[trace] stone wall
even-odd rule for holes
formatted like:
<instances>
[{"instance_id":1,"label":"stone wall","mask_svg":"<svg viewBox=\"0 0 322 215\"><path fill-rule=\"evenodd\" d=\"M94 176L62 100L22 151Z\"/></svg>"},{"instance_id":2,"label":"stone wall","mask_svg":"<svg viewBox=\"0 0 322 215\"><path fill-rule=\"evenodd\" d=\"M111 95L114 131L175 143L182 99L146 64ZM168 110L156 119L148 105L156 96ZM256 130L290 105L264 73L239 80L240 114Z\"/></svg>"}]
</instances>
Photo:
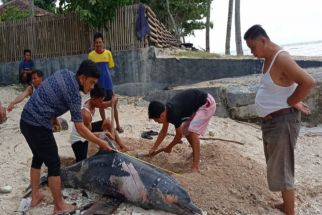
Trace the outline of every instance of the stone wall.
<instances>
[{"instance_id":1,"label":"stone wall","mask_svg":"<svg viewBox=\"0 0 322 215\"><path fill-rule=\"evenodd\" d=\"M236 59L216 58L212 59L198 58L191 58L159 57L158 50L153 47L132 50L128 51L121 51L114 55L117 66L113 75L113 81L115 85L130 84L136 83L137 86L141 84L147 86L141 87L140 93L144 89L148 91L154 89L153 85L159 86L174 86L184 84L192 84L198 82L228 77L235 77L259 73L262 65L261 61L254 59ZM41 59L35 59L36 68L42 70L47 76L59 69L66 68L76 71L81 61L87 57L87 55L80 55ZM17 83L18 69L19 62L12 63L0 63L0 85L5 85ZM299 64L305 67L322 65L322 61L314 60L299 60ZM131 90L124 93L133 94Z\"/></svg>"}]
</instances>

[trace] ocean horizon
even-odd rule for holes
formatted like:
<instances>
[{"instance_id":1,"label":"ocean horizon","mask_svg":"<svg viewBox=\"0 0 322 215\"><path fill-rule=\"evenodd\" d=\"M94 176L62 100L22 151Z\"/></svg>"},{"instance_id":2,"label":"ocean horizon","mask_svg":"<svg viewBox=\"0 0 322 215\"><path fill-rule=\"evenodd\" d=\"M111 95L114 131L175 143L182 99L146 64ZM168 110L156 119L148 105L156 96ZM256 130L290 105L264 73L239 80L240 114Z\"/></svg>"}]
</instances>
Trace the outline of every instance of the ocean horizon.
<instances>
[{"instance_id":1,"label":"ocean horizon","mask_svg":"<svg viewBox=\"0 0 322 215\"><path fill-rule=\"evenodd\" d=\"M291 55L296 56L312 56L316 57L321 56L322 58L322 40L318 40L320 41L313 41L297 43L281 45L281 47L290 53ZM244 55L251 55L249 48L247 48L242 50L244 50ZM232 53L236 53L235 49Z\"/></svg>"}]
</instances>

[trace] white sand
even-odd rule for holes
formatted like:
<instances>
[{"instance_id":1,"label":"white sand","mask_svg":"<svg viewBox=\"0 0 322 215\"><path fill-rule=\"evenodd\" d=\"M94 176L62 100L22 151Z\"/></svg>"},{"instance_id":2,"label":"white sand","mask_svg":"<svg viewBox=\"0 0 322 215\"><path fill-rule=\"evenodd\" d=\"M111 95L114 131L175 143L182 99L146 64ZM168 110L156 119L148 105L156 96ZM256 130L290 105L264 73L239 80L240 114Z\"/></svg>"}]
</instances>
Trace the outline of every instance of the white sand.
<instances>
[{"instance_id":1,"label":"white sand","mask_svg":"<svg viewBox=\"0 0 322 215\"><path fill-rule=\"evenodd\" d=\"M236 140L246 144L240 145L228 142L215 140L202 140L202 155L201 174L193 174L189 173L191 163L189 156L191 150L188 144L183 144L176 146L171 154L161 154L150 160L153 164L180 174L174 176L186 188L194 202L209 214L282 214L271 208L270 204L281 200L279 195L268 191L265 176L265 164L262 146L260 129L254 124L241 123L228 119L213 117L208 128L207 137L212 137ZM8 194L0 194L0 214L15 214L21 199L23 190L29 185L29 171L32 154L26 142L19 129L20 115L25 101L15 108L8 116L7 122L0 125L0 187L7 185L13 186L13 191ZM306 129L302 132L297 145L296 158L297 214L322 214L322 145L321 128ZM152 121L147 120L147 103L140 98L121 97L119 108L121 123L125 131L121 136L133 147L138 151L147 150L154 142L140 138L141 131L153 129L157 131L161 128ZM63 131L54 135L58 144L60 156L64 159L74 157L69 142L69 131ZM19 92L20 88L16 86L0 87L0 98L3 105L7 106ZM167 214L163 212L148 211L123 203L116 214ZM30 210L29 214L52 214L53 209L49 192L47 197L37 208ZM67 112L63 117L69 121L71 116ZM172 137L168 137L164 142L169 142Z\"/></svg>"}]
</instances>

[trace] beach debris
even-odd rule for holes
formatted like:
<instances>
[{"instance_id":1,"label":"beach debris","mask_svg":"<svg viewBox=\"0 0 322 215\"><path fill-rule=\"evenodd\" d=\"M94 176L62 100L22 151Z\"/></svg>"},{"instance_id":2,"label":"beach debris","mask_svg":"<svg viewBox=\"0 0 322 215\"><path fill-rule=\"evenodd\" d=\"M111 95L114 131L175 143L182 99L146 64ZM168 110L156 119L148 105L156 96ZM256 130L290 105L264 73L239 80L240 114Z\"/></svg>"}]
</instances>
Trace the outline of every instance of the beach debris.
<instances>
[{"instance_id":1,"label":"beach debris","mask_svg":"<svg viewBox=\"0 0 322 215\"><path fill-rule=\"evenodd\" d=\"M12 187L8 185L4 186L0 188L0 193L4 194L9 193L13 192L12 191Z\"/></svg>"},{"instance_id":2,"label":"beach debris","mask_svg":"<svg viewBox=\"0 0 322 215\"><path fill-rule=\"evenodd\" d=\"M31 203L31 198L29 197L27 198L22 198L22 199L18 208L17 212L21 212L23 215L26 214L30 207Z\"/></svg>"}]
</instances>

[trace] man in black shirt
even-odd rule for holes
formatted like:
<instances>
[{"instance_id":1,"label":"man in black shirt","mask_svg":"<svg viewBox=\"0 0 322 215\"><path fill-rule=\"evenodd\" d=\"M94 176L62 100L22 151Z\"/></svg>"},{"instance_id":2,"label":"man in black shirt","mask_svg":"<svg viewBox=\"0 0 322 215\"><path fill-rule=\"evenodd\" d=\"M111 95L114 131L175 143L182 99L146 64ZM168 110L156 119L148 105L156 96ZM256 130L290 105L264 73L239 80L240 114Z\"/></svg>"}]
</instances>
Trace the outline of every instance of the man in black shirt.
<instances>
[{"instance_id":1,"label":"man in black shirt","mask_svg":"<svg viewBox=\"0 0 322 215\"><path fill-rule=\"evenodd\" d=\"M210 119L214 114L216 108L216 104L214 99L211 95L196 89L190 89L179 93L169 100L165 105L157 101L153 101L149 104L148 111L149 118L158 123L163 124L162 128L153 147L150 149L149 154L152 155L165 138L167 134L169 123L173 124L175 127L176 133L174 138L168 146L164 148L164 152L170 153L173 147L177 144L181 142L182 135L185 135L193 150L193 158L192 171L199 172L200 160L200 141L199 136L204 134Z\"/></svg>"}]
</instances>

